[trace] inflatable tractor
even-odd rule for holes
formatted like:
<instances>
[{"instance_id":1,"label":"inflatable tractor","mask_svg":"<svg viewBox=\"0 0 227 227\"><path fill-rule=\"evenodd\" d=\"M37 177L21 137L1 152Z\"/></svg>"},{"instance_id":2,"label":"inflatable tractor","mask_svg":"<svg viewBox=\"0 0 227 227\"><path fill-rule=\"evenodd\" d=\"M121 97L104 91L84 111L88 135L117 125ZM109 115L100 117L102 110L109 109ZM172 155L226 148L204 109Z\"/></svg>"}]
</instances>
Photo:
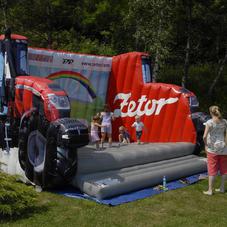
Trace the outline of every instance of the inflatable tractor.
<instances>
[{"instance_id":1,"label":"inflatable tractor","mask_svg":"<svg viewBox=\"0 0 227 227\"><path fill-rule=\"evenodd\" d=\"M9 152L11 147L18 147L19 162L28 179L43 188L55 187L70 182L75 174L77 167L77 149L88 144L89 140L88 132L88 128L79 121L70 117L70 101L65 91L52 81L47 79L28 75L27 50L27 38L23 36L14 35L8 30L5 34L0 36L0 146L5 152Z\"/></svg>"}]
</instances>

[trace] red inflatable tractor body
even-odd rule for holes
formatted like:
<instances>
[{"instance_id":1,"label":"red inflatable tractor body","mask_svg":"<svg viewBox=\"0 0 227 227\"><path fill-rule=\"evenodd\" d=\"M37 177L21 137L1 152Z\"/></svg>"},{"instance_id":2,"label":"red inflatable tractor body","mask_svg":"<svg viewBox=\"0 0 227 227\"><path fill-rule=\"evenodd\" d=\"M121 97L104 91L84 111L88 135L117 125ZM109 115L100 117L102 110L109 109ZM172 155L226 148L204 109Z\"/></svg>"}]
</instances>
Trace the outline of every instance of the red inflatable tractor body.
<instances>
[{"instance_id":1,"label":"red inflatable tractor body","mask_svg":"<svg viewBox=\"0 0 227 227\"><path fill-rule=\"evenodd\" d=\"M88 144L89 140L88 128L80 122L75 119L70 118L70 104L69 99L65 91L52 81L47 79L28 75L27 48L27 38L19 35L11 35L9 29L5 35L0 36L0 105L1 109L0 120L0 136L1 148L10 153L10 147L18 147L19 162L28 179L38 185L44 188L60 186L65 183L69 183L76 172L77 160L77 148Z\"/></svg>"},{"instance_id":2,"label":"red inflatable tractor body","mask_svg":"<svg viewBox=\"0 0 227 227\"><path fill-rule=\"evenodd\" d=\"M193 123L192 116L193 112L198 108L198 102L195 95L186 89L176 85L152 82L152 73L150 65L149 56L144 53L135 52L119 55L113 57L111 75L109 79L109 84L107 97L107 101L114 113L116 119L113 123L113 134L115 139L117 139L118 129L121 125L125 126L131 135L132 139L136 141L135 129L131 127L132 124L135 120L135 116L140 116L141 120L144 124L146 128L141 139L145 142L189 142L196 143L196 128Z\"/></svg>"}]
</instances>

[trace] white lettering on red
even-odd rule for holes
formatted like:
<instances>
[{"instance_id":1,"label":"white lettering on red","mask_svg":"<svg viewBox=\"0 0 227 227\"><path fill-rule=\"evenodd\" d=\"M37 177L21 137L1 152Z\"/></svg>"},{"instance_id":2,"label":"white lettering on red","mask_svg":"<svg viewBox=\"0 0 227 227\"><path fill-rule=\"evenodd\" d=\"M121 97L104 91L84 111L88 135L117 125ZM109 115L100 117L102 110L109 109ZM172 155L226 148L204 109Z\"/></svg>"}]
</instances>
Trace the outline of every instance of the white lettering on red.
<instances>
[{"instance_id":1,"label":"white lettering on red","mask_svg":"<svg viewBox=\"0 0 227 227\"><path fill-rule=\"evenodd\" d=\"M140 99L136 102L133 100L129 101L131 96L131 93L120 93L115 96L114 103L118 100L121 100L120 107L120 109L115 109L114 112L114 116L117 117L125 117L130 116L128 117L133 117L137 115L139 116L143 116L144 115L149 116L153 114L155 115L159 115L162 109L165 105L170 104L176 103L179 99L180 98L167 98L169 99L162 98L158 100L154 99L150 100L147 99L146 95L142 95ZM125 107L127 110L127 112L122 111ZM144 109L142 109L143 104L144 105Z\"/></svg>"}]
</instances>

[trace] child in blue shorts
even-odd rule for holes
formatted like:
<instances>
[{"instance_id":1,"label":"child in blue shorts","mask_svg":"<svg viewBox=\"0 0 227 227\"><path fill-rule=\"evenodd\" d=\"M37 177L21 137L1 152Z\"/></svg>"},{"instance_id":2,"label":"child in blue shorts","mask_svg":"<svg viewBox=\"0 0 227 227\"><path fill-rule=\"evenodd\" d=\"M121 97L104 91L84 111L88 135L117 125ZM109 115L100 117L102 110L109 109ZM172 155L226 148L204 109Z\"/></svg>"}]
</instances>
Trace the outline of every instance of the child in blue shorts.
<instances>
[{"instance_id":1,"label":"child in blue shorts","mask_svg":"<svg viewBox=\"0 0 227 227\"><path fill-rule=\"evenodd\" d=\"M142 137L143 128L145 127L143 123L143 121L142 123L139 116L136 116L135 118L135 122L132 124L132 128L133 126L136 130L137 145L138 144L142 143L140 141L141 135Z\"/></svg>"},{"instance_id":2,"label":"child in blue shorts","mask_svg":"<svg viewBox=\"0 0 227 227\"><path fill-rule=\"evenodd\" d=\"M127 131L124 126L120 126L119 129L119 134L118 139L119 137L119 143L130 143L130 136L128 132Z\"/></svg>"}]
</instances>

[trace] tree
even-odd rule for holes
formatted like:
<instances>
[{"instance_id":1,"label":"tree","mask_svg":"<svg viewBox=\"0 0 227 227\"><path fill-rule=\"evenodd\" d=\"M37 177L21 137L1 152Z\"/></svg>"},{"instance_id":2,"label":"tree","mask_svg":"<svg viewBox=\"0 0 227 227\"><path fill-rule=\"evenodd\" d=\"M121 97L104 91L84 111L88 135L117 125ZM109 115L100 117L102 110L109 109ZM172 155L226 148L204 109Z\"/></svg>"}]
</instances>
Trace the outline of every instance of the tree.
<instances>
[{"instance_id":1,"label":"tree","mask_svg":"<svg viewBox=\"0 0 227 227\"><path fill-rule=\"evenodd\" d=\"M0 5L0 6L2 10L3 21L3 25L6 29L7 25L7 1L5 0L1 0Z\"/></svg>"},{"instance_id":2,"label":"tree","mask_svg":"<svg viewBox=\"0 0 227 227\"><path fill-rule=\"evenodd\" d=\"M216 86L218 81L223 75L224 66L226 65L227 61L227 10L227 2L223 0L217 0L219 1L215 1L212 5L212 17L215 22L215 26L212 27L212 28L216 42L216 57L218 64L218 66L217 73L210 86L209 89L208 94L211 98L215 87Z\"/></svg>"},{"instance_id":3,"label":"tree","mask_svg":"<svg viewBox=\"0 0 227 227\"><path fill-rule=\"evenodd\" d=\"M184 72L182 79L182 85L183 87L187 87L188 78L190 62L191 43L191 36L192 30L191 26L192 20L192 0L186 0L185 5L186 9L187 21L187 39L185 55Z\"/></svg>"},{"instance_id":4,"label":"tree","mask_svg":"<svg viewBox=\"0 0 227 227\"><path fill-rule=\"evenodd\" d=\"M29 37L30 44L34 46L62 49L73 51L80 51L80 48L89 52L89 48L91 48L91 52L98 54L112 54L116 52L111 49L115 42L113 37L116 37L116 33L120 34L120 25L117 21L122 19L122 12L126 5L127 0L113 0L109 1L105 0L94 0L90 1L86 0L79 1L61 0L19 0L8 8L8 24L11 26L14 33L19 33Z\"/></svg>"},{"instance_id":5,"label":"tree","mask_svg":"<svg viewBox=\"0 0 227 227\"><path fill-rule=\"evenodd\" d=\"M132 34L135 40L135 49L139 51L146 51L150 53L153 59L154 64L153 69L153 81L156 81L158 75L159 69L167 58L169 54L169 44L171 43L172 17L173 15L174 1L162 0L129 0L129 15L128 19L133 26L134 24L134 33Z\"/></svg>"}]
</instances>

